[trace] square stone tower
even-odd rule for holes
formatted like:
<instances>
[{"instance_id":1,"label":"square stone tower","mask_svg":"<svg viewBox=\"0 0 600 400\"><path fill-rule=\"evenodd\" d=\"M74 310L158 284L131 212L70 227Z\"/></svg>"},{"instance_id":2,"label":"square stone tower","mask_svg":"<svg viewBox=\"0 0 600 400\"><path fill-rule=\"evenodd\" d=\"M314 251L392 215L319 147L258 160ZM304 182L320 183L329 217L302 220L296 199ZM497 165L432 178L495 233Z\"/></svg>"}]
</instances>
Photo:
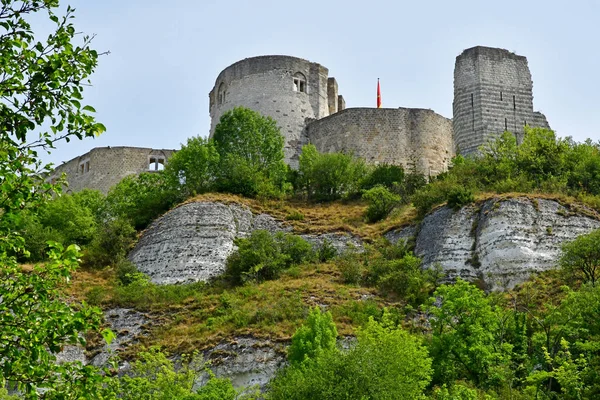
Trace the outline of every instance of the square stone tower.
<instances>
[{"instance_id":1,"label":"square stone tower","mask_svg":"<svg viewBox=\"0 0 600 400\"><path fill-rule=\"evenodd\" d=\"M532 80L526 57L501 49L478 46L466 50L456 58L454 77L453 126L457 153L464 155L475 154L480 146L507 130L517 135L517 142L521 141L525 125L548 127L545 117L539 113L534 113L533 104Z\"/></svg>"}]
</instances>

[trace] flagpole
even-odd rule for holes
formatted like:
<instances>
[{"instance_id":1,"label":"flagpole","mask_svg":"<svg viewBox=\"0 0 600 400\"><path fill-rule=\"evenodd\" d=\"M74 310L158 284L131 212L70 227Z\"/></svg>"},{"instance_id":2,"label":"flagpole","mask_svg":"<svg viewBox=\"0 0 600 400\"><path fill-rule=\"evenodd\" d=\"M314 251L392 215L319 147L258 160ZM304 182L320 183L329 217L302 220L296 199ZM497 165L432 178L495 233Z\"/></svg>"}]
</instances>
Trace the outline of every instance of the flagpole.
<instances>
[{"instance_id":1,"label":"flagpole","mask_svg":"<svg viewBox=\"0 0 600 400\"><path fill-rule=\"evenodd\" d=\"M381 94L379 78L378 77L377 86L377 108L381 108Z\"/></svg>"}]
</instances>

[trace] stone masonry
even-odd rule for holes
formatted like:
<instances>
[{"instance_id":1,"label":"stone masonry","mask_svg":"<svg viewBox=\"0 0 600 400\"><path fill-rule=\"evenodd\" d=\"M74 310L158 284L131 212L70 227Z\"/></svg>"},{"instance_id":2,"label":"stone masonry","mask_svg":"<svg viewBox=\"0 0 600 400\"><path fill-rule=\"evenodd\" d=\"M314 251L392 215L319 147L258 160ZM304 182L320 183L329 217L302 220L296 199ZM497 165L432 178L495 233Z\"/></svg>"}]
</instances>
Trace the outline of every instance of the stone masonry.
<instances>
[{"instance_id":1,"label":"stone masonry","mask_svg":"<svg viewBox=\"0 0 600 400\"><path fill-rule=\"evenodd\" d=\"M114 186L127 176L149 171L161 170L175 150L128 147L100 147L60 165L53 172L46 180L53 181L65 173L67 177L68 185L65 192L76 192L86 188L98 190L105 194Z\"/></svg>"},{"instance_id":2,"label":"stone masonry","mask_svg":"<svg viewBox=\"0 0 600 400\"><path fill-rule=\"evenodd\" d=\"M211 123L211 137L222 115L235 107L243 106L254 110L277 121L285 140L285 161L296 168L301 147L306 142L303 131L308 122L327 116L333 107L333 100L329 101L329 91L337 98L337 85L333 79L328 86L328 69L318 64L290 56L263 56L245 59L230 66L220 73L209 96Z\"/></svg>"},{"instance_id":3,"label":"stone masonry","mask_svg":"<svg viewBox=\"0 0 600 400\"><path fill-rule=\"evenodd\" d=\"M434 176L446 170L451 159L454 155L453 146L452 121L430 110L401 108L397 109L350 108L307 125L307 134L310 141L322 152L345 152L359 155L371 164L379 164L383 163L401 165L408 170L415 170L427 176Z\"/></svg>"},{"instance_id":4,"label":"stone masonry","mask_svg":"<svg viewBox=\"0 0 600 400\"><path fill-rule=\"evenodd\" d=\"M533 110L533 96L531 75L526 58L502 49L478 46L466 50L456 58L454 77L453 127L457 151L463 155L474 154L481 145L505 131L510 131L516 135L519 142L522 138L525 125L549 128L545 116Z\"/></svg>"}]
</instances>

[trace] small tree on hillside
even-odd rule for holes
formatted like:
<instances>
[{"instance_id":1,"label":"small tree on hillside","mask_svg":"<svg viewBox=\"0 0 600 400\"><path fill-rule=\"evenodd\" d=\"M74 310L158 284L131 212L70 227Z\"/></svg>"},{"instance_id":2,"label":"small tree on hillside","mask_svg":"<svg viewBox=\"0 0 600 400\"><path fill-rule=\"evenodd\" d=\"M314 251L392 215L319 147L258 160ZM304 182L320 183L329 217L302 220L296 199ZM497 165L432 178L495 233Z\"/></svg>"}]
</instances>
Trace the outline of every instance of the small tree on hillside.
<instances>
[{"instance_id":1,"label":"small tree on hillside","mask_svg":"<svg viewBox=\"0 0 600 400\"><path fill-rule=\"evenodd\" d=\"M182 199L186 198L195 194L203 193L211 190L214 184L215 176L214 172L219 162L219 155L215 147L213 142L201 137L188 138L187 144L183 145L169 160L164 172L167 182L173 187L180 189Z\"/></svg>"},{"instance_id":2,"label":"small tree on hillside","mask_svg":"<svg viewBox=\"0 0 600 400\"><path fill-rule=\"evenodd\" d=\"M588 234L580 236L573 241L563 245L562 250L562 254L559 263L563 270L574 275L582 275L585 282L591 282L593 286L598 279L600 274L600 230L596 230Z\"/></svg>"},{"instance_id":3,"label":"small tree on hillside","mask_svg":"<svg viewBox=\"0 0 600 400\"><path fill-rule=\"evenodd\" d=\"M238 107L225 113L216 127L213 138L220 160L217 172L217 188L223 191L251 196L261 195L270 196L276 196L282 193L287 172L283 153L284 139L273 118L263 116L252 110L242 107Z\"/></svg>"}]
</instances>

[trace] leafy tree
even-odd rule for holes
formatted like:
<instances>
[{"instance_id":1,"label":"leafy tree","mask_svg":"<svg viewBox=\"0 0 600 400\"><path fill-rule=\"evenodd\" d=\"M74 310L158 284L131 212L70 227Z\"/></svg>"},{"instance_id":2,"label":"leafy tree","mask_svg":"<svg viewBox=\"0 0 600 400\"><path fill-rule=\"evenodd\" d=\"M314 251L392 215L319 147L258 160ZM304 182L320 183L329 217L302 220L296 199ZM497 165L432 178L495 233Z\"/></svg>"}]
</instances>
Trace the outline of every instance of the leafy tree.
<instances>
[{"instance_id":1,"label":"leafy tree","mask_svg":"<svg viewBox=\"0 0 600 400\"><path fill-rule=\"evenodd\" d=\"M372 188L363 192L362 199L367 201L369 205L365 213L366 218L370 222L375 222L385 218L401 200L401 197L391 192L383 185L377 185Z\"/></svg>"},{"instance_id":2,"label":"leafy tree","mask_svg":"<svg viewBox=\"0 0 600 400\"><path fill-rule=\"evenodd\" d=\"M142 399L155 400L232 400L240 398L239 393L228 379L218 378L207 368L207 364L203 362L201 357L197 355L188 356L184 355L176 368L174 362L168 358L166 354L154 347L149 350L138 353L139 359L134 362L130 373L114 380L110 385L113 393L117 394L119 399L130 400L138 400ZM205 369L210 377L205 385L196 390L194 388L197 377Z\"/></svg>"},{"instance_id":3,"label":"leafy tree","mask_svg":"<svg viewBox=\"0 0 600 400\"><path fill-rule=\"evenodd\" d=\"M248 196L255 196L259 195L268 197L281 195L286 189L285 180L288 173L283 154L284 139L274 120L269 117L265 117L254 111L243 107L238 107L223 114L215 129L213 137L216 149L220 157L219 167L217 173L217 187L222 191L242 194Z\"/></svg>"},{"instance_id":4,"label":"leafy tree","mask_svg":"<svg viewBox=\"0 0 600 400\"><path fill-rule=\"evenodd\" d=\"M320 353L335 350L336 346L337 330L330 312L323 313L319 307L315 307L310 312L304 324L298 328L292 338L292 342L288 350L288 360L292 363L300 363L308 359L314 358Z\"/></svg>"},{"instance_id":5,"label":"leafy tree","mask_svg":"<svg viewBox=\"0 0 600 400\"><path fill-rule=\"evenodd\" d=\"M600 230L596 230L588 234L582 235L571 242L564 244L562 248L562 254L559 263L563 270L568 273L575 275L581 275L585 282L591 282L593 286L599 277L600 271Z\"/></svg>"},{"instance_id":6,"label":"leafy tree","mask_svg":"<svg viewBox=\"0 0 600 400\"><path fill-rule=\"evenodd\" d=\"M182 146L170 159L165 169L165 175L167 180L172 187L180 188L182 199L198 194L206 192L213 188L215 177L215 171L218 165L219 159L219 153L217 152L213 142L201 137L188 138L187 144Z\"/></svg>"},{"instance_id":7,"label":"leafy tree","mask_svg":"<svg viewBox=\"0 0 600 400\"><path fill-rule=\"evenodd\" d=\"M299 168L297 180L298 185L297 190L305 193L307 198L319 201L329 201L338 199L344 197L350 197L359 193L361 184L367 173L367 169L364 160L355 158L350 155L342 153L328 153L322 154L317 151L315 146L311 144L303 147L299 162Z\"/></svg>"},{"instance_id":8,"label":"leafy tree","mask_svg":"<svg viewBox=\"0 0 600 400\"><path fill-rule=\"evenodd\" d=\"M464 281L458 279L454 285L443 285L438 287L425 310L431 317L432 334L430 348L430 352L434 360L435 381L441 383L450 383L456 379L465 378L471 380L477 385L484 385L504 378L502 370L508 362L508 355L512 349L510 345L498 340L498 318L483 291Z\"/></svg>"},{"instance_id":9,"label":"leafy tree","mask_svg":"<svg viewBox=\"0 0 600 400\"><path fill-rule=\"evenodd\" d=\"M112 216L128 219L134 227L138 230L145 228L150 222L160 215L168 210L177 201L177 197L165 178L163 171L151 172L129 176L125 178L109 191L107 198L108 211Z\"/></svg>"},{"instance_id":10,"label":"leafy tree","mask_svg":"<svg viewBox=\"0 0 600 400\"><path fill-rule=\"evenodd\" d=\"M272 400L281 399L292 400L299 399L326 399L330 400L343 399L417 399L423 397L423 393L431 378L431 361L426 350L417 338L388 322L389 318L384 313L384 322L380 324L371 318L364 329L358 332L356 345L346 351L323 351L299 364L293 364L281 371L270 383L267 398Z\"/></svg>"},{"instance_id":11,"label":"leafy tree","mask_svg":"<svg viewBox=\"0 0 600 400\"><path fill-rule=\"evenodd\" d=\"M89 329L99 329L101 311L83 305L75 307L66 302L61 292L76 265L79 254L75 246L52 245L47 265L25 269L17 264L16 255L26 253L23 237L14 229L23 212L43 206L55 188L42 180L43 173L50 172L50 166L43 166L36 152L37 148L52 148L57 140L94 136L104 131L104 127L93 119L93 107L81 105L83 86L96 66L98 53L89 46L91 38L85 36L80 44L75 43L76 31L72 23L73 9L67 8L65 16L56 15L59 0L44 0L2 1L0 12L0 97L0 271L0 381L14 381L25 398L39 398L43 388L45 398L76 399L103 395L102 378L93 367L74 363L56 364L56 355L66 343L86 343L82 334ZM29 21L35 13L46 14L55 27L39 41L32 29Z\"/></svg>"},{"instance_id":12,"label":"leafy tree","mask_svg":"<svg viewBox=\"0 0 600 400\"><path fill-rule=\"evenodd\" d=\"M366 190L374 187L378 185L382 185L391 191L395 187L403 184L405 180L405 172L402 166L387 164L381 164L374 167L362 183L362 188Z\"/></svg>"},{"instance_id":13,"label":"leafy tree","mask_svg":"<svg viewBox=\"0 0 600 400\"><path fill-rule=\"evenodd\" d=\"M115 265L124 260L127 253L136 238L136 232L132 225L125 218L119 217L111 219L98 227L97 232L89 245L85 250L83 262L87 266L99 267L101 268L110 265Z\"/></svg>"}]
</instances>

